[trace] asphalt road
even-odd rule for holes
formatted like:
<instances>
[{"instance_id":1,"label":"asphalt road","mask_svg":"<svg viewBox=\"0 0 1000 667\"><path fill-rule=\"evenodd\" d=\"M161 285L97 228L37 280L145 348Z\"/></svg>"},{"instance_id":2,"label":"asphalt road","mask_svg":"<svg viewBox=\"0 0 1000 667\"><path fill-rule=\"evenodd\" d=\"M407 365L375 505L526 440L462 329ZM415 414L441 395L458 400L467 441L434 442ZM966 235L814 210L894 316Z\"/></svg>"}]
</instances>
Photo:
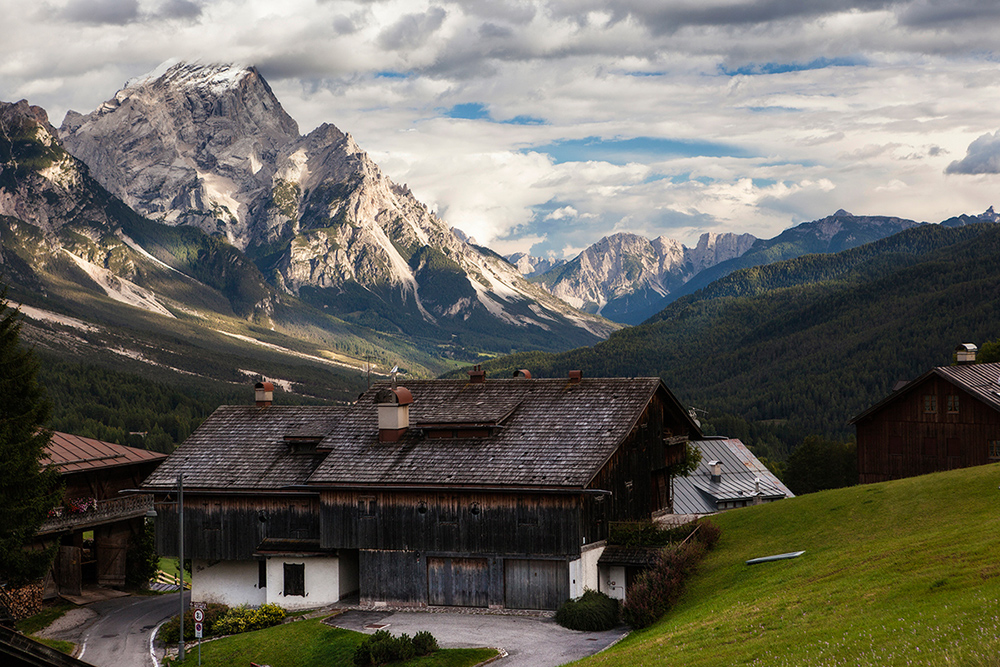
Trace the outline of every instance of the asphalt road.
<instances>
[{"instance_id":1,"label":"asphalt road","mask_svg":"<svg viewBox=\"0 0 1000 667\"><path fill-rule=\"evenodd\" d=\"M176 593L156 596L133 596L95 602L85 608L97 613L81 625L50 635L57 639L64 639L78 644L81 648L78 658L97 667L155 667L156 663L151 654L151 639L156 628L164 621L178 613L180 602Z\"/></svg>"},{"instance_id":2,"label":"asphalt road","mask_svg":"<svg viewBox=\"0 0 1000 667\"><path fill-rule=\"evenodd\" d=\"M579 632L565 629L549 618L451 613L348 611L330 622L340 627L372 634L380 625L394 635L405 633L411 636L424 629L433 634L442 648L485 647L501 648L508 653L506 657L494 663L497 667L555 667L593 654L615 642L627 633L626 627L604 632Z\"/></svg>"}]
</instances>

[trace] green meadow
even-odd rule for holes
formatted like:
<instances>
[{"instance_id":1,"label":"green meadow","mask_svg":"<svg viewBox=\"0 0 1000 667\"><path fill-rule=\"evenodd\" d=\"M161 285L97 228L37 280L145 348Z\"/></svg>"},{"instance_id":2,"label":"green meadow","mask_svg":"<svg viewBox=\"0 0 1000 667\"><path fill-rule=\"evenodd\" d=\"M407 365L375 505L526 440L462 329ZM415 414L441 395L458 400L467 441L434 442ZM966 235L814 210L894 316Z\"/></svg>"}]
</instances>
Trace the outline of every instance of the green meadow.
<instances>
[{"instance_id":1,"label":"green meadow","mask_svg":"<svg viewBox=\"0 0 1000 667\"><path fill-rule=\"evenodd\" d=\"M721 539L693 577L677 606L655 625L634 633L608 651L575 664L589 667L659 665L757 665L770 667L812 665L1000 665L1000 463L884 483L828 491L720 514L712 518L722 529ZM796 559L746 566L746 559L801 550L806 554Z\"/></svg>"}]
</instances>

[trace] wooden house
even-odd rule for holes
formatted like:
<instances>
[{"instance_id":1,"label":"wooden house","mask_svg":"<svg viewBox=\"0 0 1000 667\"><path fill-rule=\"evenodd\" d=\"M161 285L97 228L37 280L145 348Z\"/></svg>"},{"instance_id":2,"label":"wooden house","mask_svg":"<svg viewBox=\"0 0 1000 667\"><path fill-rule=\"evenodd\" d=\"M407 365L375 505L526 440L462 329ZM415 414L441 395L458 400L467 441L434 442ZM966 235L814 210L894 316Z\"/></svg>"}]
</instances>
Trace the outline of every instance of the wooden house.
<instances>
[{"instance_id":1,"label":"wooden house","mask_svg":"<svg viewBox=\"0 0 1000 667\"><path fill-rule=\"evenodd\" d=\"M143 530L144 516L153 508L151 495L123 496L118 491L136 488L167 456L163 454L55 431L46 449L42 465L55 465L59 470L64 487L63 504L51 510L38 532L38 541L49 544L56 541L60 544L52 570L45 583L45 596L79 595L84 584L120 587L125 584L127 550L131 538Z\"/></svg>"},{"instance_id":2,"label":"wooden house","mask_svg":"<svg viewBox=\"0 0 1000 667\"><path fill-rule=\"evenodd\" d=\"M172 498L179 475L183 474L185 555L193 559L193 600L256 604L274 601L286 607L320 606L357 591L363 604L438 605L550 609L598 584L598 560L605 545L609 521L643 519L670 505L670 466L684 460L688 438L701 436L697 426L658 378L583 379L577 371L567 379L531 379L527 371L508 379L488 379L477 369L465 380L413 380L404 386L376 385L348 407L290 407L270 405L270 395L253 407L220 407L147 481L143 488ZM162 505L157 534L161 553L177 555L178 530L175 505Z\"/></svg>"},{"instance_id":3,"label":"wooden house","mask_svg":"<svg viewBox=\"0 0 1000 667\"><path fill-rule=\"evenodd\" d=\"M857 428L858 471L860 483L871 483L1000 461L1000 363L973 364L975 350L964 344L959 350L960 365L933 368L916 379L897 388L893 393L855 417L852 422Z\"/></svg>"}]
</instances>

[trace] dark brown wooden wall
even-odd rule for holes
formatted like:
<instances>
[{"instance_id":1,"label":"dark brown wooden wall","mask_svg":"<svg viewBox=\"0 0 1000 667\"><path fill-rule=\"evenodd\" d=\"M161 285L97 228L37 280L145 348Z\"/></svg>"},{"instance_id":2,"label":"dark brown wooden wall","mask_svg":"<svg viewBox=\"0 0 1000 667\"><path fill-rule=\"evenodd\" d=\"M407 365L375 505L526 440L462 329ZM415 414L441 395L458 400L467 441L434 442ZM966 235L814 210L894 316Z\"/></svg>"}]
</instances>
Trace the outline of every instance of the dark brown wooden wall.
<instances>
[{"instance_id":1,"label":"dark brown wooden wall","mask_svg":"<svg viewBox=\"0 0 1000 667\"><path fill-rule=\"evenodd\" d=\"M429 492L391 492L327 491L322 493L321 547L331 549L336 548L394 550L414 550L445 555L525 555L529 554L578 555L580 551L580 498L574 495L518 495L510 493Z\"/></svg>"},{"instance_id":2,"label":"dark brown wooden wall","mask_svg":"<svg viewBox=\"0 0 1000 667\"><path fill-rule=\"evenodd\" d=\"M858 460L859 479L861 483L871 483L988 463L988 446L990 441L1000 440L1000 413L965 391L940 377L931 376L917 386L904 388L899 396L874 413L857 422ZM928 394L936 397L937 409L935 413L926 413L924 399ZM948 413L948 395L959 396L958 413Z\"/></svg>"},{"instance_id":3,"label":"dark brown wooden wall","mask_svg":"<svg viewBox=\"0 0 1000 667\"><path fill-rule=\"evenodd\" d=\"M250 559L263 538L318 539L320 534L319 521L319 502L317 496L277 496L265 493L257 497L243 496L206 496L185 492L184 519L185 557L201 559ZM157 548L160 555L176 557L178 549L177 510L176 505L157 504Z\"/></svg>"},{"instance_id":4,"label":"dark brown wooden wall","mask_svg":"<svg viewBox=\"0 0 1000 667\"><path fill-rule=\"evenodd\" d=\"M69 500L85 497L91 497L99 499L114 499L123 497L117 492L124 489L138 488L145 479L159 465L160 460L147 463L138 463L122 466L100 468L67 474L61 476L64 487L64 499Z\"/></svg>"}]
</instances>

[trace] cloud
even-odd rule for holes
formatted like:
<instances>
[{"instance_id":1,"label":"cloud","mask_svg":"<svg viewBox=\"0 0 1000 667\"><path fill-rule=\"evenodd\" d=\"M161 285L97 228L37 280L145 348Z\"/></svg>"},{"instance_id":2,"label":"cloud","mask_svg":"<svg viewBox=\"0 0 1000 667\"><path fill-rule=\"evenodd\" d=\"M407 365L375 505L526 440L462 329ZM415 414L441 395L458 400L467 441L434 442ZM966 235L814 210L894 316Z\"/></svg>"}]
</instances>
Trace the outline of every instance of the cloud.
<instances>
[{"instance_id":1,"label":"cloud","mask_svg":"<svg viewBox=\"0 0 1000 667\"><path fill-rule=\"evenodd\" d=\"M995 174L1000 173L1000 130L991 134L987 133L974 140L969 146L965 157L961 160L951 162L946 169L947 174Z\"/></svg>"},{"instance_id":2,"label":"cloud","mask_svg":"<svg viewBox=\"0 0 1000 667\"><path fill-rule=\"evenodd\" d=\"M160 5L156 13L157 17L172 19L195 19L202 15L202 7L200 3L189 0L167 0Z\"/></svg>"},{"instance_id":3,"label":"cloud","mask_svg":"<svg viewBox=\"0 0 1000 667\"><path fill-rule=\"evenodd\" d=\"M124 25L136 21L139 17L139 5L138 0L72 0L65 7L61 14L63 18L73 22L93 24Z\"/></svg>"},{"instance_id":4,"label":"cloud","mask_svg":"<svg viewBox=\"0 0 1000 667\"><path fill-rule=\"evenodd\" d=\"M383 48L391 50L411 49L423 45L428 38L442 26L447 15L447 11L440 7L432 7L423 13L412 13L401 16L394 24L383 29L378 38L378 42Z\"/></svg>"}]
</instances>

